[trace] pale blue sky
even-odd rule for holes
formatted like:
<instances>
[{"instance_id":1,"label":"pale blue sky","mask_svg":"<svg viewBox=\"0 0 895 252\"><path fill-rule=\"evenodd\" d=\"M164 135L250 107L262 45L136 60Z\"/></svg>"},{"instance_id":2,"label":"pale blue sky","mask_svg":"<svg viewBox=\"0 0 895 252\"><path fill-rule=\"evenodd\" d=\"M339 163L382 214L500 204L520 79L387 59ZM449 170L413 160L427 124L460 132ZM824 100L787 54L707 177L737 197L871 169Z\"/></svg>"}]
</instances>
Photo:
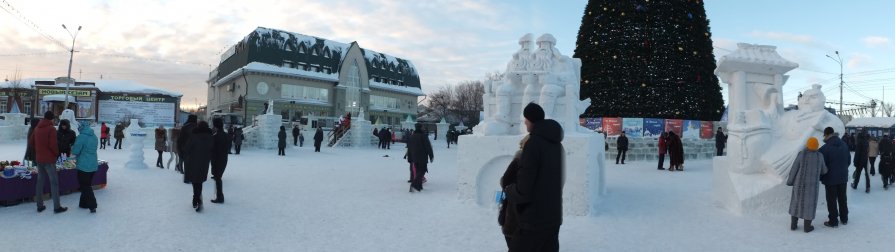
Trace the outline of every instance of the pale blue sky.
<instances>
[{"instance_id":1,"label":"pale blue sky","mask_svg":"<svg viewBox=\"0 0 895 252\"><path fill-rule=\"evenodd\" d=\"M59 24L84 25L76 47L83 52L75 55L74 77L84 79L108 78L133 80L185 93L184 104L205 100L205 81L221 50L233 44L259 25L321 37L347 43L357 41L361 46L413 61L421 75L424 92L432 91L443 85L483 78L487 73L502 70L510 56L518 47L516 40L528 31L537 35L548 32L557 38L559 51L572 56L586 0L426 0L311 0L295 1L257 0L250 4L234 0L210 1L96 0L82 1L6 0L20 15L0 11L0 75L10 75L18 67L25 77L64 77L68 61L65 50L40 34L37 30L65 43L71 39ZM868 102L868 98L882 99L882 87L895 81L895 37L891 26L894 22L895 1L787 1L755 0L743 1L711 0L706 3L717 56L721 56L741 42L775 45L784 57L801 65L800 69L790 72L791 77L784 89L785 103L795 103L795 96L815 82L822 82L828 98L838 97L838 81L832 80L839 71L837 64L823 56L839 49L845 61L846 80L855 92L845 90L846 102ZM895 100L895 85L891 85L885 100ZM888 71L860 74L848 74L881 69ZM32 23L36 29L22 23L22 16Z\"/></svg>"}]
</instances>

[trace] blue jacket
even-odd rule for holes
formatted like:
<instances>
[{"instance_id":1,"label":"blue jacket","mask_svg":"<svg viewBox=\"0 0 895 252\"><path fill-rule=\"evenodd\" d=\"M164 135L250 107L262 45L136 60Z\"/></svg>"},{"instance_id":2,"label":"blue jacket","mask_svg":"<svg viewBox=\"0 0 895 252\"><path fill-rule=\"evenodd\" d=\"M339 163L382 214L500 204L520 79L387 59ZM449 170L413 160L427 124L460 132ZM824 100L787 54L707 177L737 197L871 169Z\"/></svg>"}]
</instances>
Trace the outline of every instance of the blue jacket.
<instances>
[{"instance_id":1,"label":"blue jacket","mask_svg":"<svg viewBox=\"0 0 895 252\"><path fill-rule=\"evenodd\" d=\"M80 134L76 139L72 149L72 155L76 155L77 163L77 169L84 172L96 172L98 167L98 162L97 151L98 141L93 129L83 123L79 130Z\"/></svg>"},{"instance_id":2,"label":"blue jacket","mask_svg":"<svg viewBox=\"0 0 895 252\"><path fill-rule=\"evenodd\" d=\"M825 185L838 185L847 183L848 179L848 168L851 164L851 155L848 146L837 136L832 136L823 142L826 144L818 150L823 154L824 160L828 170L826 174L821 176L821 182Z\"/></svg>"}]
</instances>

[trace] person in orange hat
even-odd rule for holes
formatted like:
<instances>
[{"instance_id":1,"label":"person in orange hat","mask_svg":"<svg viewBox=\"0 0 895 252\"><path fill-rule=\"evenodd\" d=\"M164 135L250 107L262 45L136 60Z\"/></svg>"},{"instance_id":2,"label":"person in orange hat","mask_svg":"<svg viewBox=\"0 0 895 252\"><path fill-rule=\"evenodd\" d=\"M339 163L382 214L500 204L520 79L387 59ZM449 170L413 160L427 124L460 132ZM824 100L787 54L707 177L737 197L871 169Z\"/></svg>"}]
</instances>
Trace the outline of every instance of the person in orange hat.
<instances>
[{"instance_id":1,"label":"person in orange hat","mask_svg":"<svg viewBox=\"0 0 895 252\"><path fill-rule=\"evenodd\" d=\"M821 175L826 174L827 168L822 154L818 152L819 146L818 138L810 137L806 144L806 149L799 152L791 168L786 184L793 187L789 212L791 216L791 230L798 230L798 219L804 219L804 232L811 232L815 228L810 224L814 218L818 202L818 197Z\"/></svg>"}]
</instances>

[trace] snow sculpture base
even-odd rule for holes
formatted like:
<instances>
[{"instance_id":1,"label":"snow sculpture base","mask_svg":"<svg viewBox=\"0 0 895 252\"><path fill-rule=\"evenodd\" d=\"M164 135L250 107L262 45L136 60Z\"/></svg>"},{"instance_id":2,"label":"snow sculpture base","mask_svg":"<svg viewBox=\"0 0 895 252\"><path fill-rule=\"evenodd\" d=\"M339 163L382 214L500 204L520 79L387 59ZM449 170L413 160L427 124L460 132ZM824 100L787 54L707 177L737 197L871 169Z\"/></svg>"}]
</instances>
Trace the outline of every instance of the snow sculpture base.
<instances>
[{"instance_id":1,"label":"snow sculpture base","mask_svg":"<svg viewBox=\"0 0 895 252\"><path fill-rule=\"evenodd\" d=\"M0 141L7 141L23 139L27 138L27 133L29 126L24 124L25 118L27 118L27 114L13 113L0 113L0 114L4 119L0 121Z\"/></svg>"},{"instance_id":2,"label":"snow sculpture base","mask_svg":"<svg viewBox=\"0 0 895 252\"><path fill-rule=\"evenodd\" d=\"M256 147L264 149L276 149L278 145L278 135L280 128L282 125L282 115L264 114L256 117L258 127L255 141Z\"/></svg>"},{"instance_id":3,"label":"snow sculpture base","mask_svg":"<svg viewBox=\"0 0 895 252\"><path fill-rule=\"evenodd\" d=\"M495 193L502 190L499 183L500 179L519 147L519 142L524 135L506 136L489 136L463 135L459 141L465 144L459 145L458 156L463 158L458 161L458 188L460 200L475 201L477 205L484 207L496 207ZM605 194L605 184L604 175L605 159L599 158L604 156L604 143L601 135L593 134L569 134L562 142L566 152L566 164L565 183L563 189L563 205L564 215L584 216L593 213L600 196Z\"/></svg>"},{"instance_id":4,"label":"snow sculpture base","mask_svg":"<svg viewBox=\"0 0 895 252\"><path fill-rule=\"evenodd\" d=\"M370 140L372 136L372 123L367 120L359 120L351 122L350 134L351 140L351 147L359 148L372 146Z\"/></svg>"},{"instance_id":5,"label":"snow sculpture base","mask_svg":"<svg viewBox=\"0 0 895 252\"><path fill-rule=\"evenodd\" d=\"M753 215L762 215L786 213L789 206L792 189L777 177L767 174L761 173L747 174L732 172L729 168L728 157L723 156L713 158L713 198L717 204L731 212L738 215L748 214Z\"/></svg>"}]
</instances>

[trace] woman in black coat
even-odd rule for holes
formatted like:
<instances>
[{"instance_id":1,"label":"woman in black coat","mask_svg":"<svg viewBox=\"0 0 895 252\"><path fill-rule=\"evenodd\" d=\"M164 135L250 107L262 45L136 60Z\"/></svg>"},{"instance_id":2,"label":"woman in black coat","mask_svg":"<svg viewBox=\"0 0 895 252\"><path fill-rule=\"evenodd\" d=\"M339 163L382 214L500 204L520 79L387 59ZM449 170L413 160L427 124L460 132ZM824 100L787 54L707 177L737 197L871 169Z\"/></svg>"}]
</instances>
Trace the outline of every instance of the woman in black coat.
<instances>
[{"instance_id":1,"label":"woman in black coat","mask_svg":"<svg viewBox=\"0 0 895 252\"><path fill-rule=\"evenodd\" d=\"M216 186L216 191L215 198L210 201L213 203L224 203L224 196L222 192L222 176L227 164L231 141L230 134L224 131L223 126L223 121L219 118L215 118L212 123L214 127L213 131L214 147L212 152L211 167L211 173Z\"/></svg>"},{"instance_id":2,"label":"woman in black coat","mask_svg":"<svg viewBox=\"0 0 895 252\"><path fill-rule=\"evenodd\" d=\"M33 162L35 162L36 158L36 153L33 144L29 141L25 141L29 143L26 146L26 151L23 160ZM27 139L31 139L31 135L32 135L35 128L36 128L40 121L40 119L34 118L33 117L30 121L30 126L27 135Z\"/></svg>"},{"instance_id":3,"label":"woman in black coat","mask_svg":"<svg viewBox=\"0 0 895 252\"><path fill-rule=\"evenodd\" d=\"M508 202L506 198L501 199L498 220L508 246L509 246L512 239L512 236L518 228L518 222L515 209L516 205ZM521 166L521 160L522 148L528 140L530 136L526 135L520 142L520 148L516 153L513 159L507 168L500 180L501 188L505 188L511 184L517 183L517 177L518 171Z\"/></svg>"},{"instance_id":4,"label":"woman in black coat","mask_svg":"<svg viewBox=\"0 0 895 252\"><path fill-rule=\"evenodd\" d=\"M71 150L76 138L76 134L71 128L69 120L64 119L60 121L59 127L57 133L57 142L60 155L64 154L66 157L70 156Z\"/></svg>"},{"instance_id":5,"label":"woman in black coat","mask_svg":"<svg viewBox=\"0 0 895 252\"><path fill-rule=\"evenodd\" d=\"M287 135L284 126L281 126L278 135L278 155L281 156L285 156L285 152L284 150L286 146L286 139Z\"/></svg>"},{"instance_id":6,"label":"woman in black coat","mask_svg":"<svg viewBox=\"0 0 895 252\"><path fill-rule=\"evenodd\" d=\"M186 158L185 163L186 170L185 175L187 179L193 186L193 206L199 213L202 209L202 202L201 198L202 192L202 183L207 180L207 176L209 171L209 165L211 161L214 144L212 132L206 121L199 121L197 127L193 131L183 150Z\"/></svg>"},{"instance_id":7,"label":"woman in black coat","mask_svg":"<svg viewBox=\"0 0 895 252\"><path fill-rule=\"evenodd\" d=\"M318 127L317 131L315 132L314 139L315 152L320 152L321 144L323 140L323 132L322 127Z\"/></svg>"},{"instance_id":8,"label":"woman in black coat","mask_svg":"<svg viewBox=\"0 0 895 252\"><path fill-rule=\"evenodd\" d=\"M675 171L673 170L681 171L683 170L684 156L684 152L681 139L671 130L668 135L668 141L667 146L670 156L670 166L669 171Z\"/></svg>"}]
</instances>

